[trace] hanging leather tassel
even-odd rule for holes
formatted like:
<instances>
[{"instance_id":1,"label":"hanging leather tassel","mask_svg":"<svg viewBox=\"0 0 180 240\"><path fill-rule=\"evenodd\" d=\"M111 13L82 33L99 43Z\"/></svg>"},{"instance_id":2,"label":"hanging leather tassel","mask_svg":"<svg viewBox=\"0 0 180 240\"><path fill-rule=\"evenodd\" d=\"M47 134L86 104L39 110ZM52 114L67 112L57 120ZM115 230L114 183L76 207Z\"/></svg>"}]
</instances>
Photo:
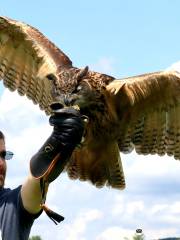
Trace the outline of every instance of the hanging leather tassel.
<instances>
[{"instance_id":1,"label":"hanging leather tassel","mask_svg":"<svg viewBox=\"0 0 180 240\"><path fill-rule=\"evenodd\" d=\"M65 219L64 218L64 217L55 212L48 208L45 204L41 204L41 208L44 210L47 215L56 225Z\"/></svg>"},{"instance_id":2,"label":"hanging leather tassel","mask_svg":"<svg viewBox=\"0 0 180 240\"><path fill-rule=\"evenodd\" d=\"M40 180L40 185L42 197L42 200L40 205L43 210L44 210L47 215L56 225L65 219L64 218L64 217L48 208L45 204L46 199L46 195L45 191L46 179L45 181L42 177Z\"/></svg>"}]
</instances>

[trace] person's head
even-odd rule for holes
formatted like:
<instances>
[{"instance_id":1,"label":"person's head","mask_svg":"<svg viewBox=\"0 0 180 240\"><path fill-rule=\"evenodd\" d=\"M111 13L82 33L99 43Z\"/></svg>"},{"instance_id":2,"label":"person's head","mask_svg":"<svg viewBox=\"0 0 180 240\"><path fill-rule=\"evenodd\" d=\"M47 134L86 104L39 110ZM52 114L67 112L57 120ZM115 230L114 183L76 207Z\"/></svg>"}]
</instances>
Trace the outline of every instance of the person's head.
<instances>
[{"instance_id":1,"label":"person's head","mask_svg":"<svg viewBox=\"0 0 180 240\"><path fill-rule=\"evenodd\" d=\"M4 152L6 151L5 142L5 138L4 134L0 131L0 188L4 186L6 174L7 164L6 166L5 156Z\"/></svg>"}]
</instances>

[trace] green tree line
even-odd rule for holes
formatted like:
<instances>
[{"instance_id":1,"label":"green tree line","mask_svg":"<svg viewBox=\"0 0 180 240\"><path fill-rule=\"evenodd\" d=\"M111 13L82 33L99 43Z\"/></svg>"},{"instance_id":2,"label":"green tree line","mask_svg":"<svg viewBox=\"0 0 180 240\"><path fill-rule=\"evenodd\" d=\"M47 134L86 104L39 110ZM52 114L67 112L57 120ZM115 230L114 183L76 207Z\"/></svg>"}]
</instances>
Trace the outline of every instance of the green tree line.
<instances>
[{"instance_id":1,"label":"green tree line","mask_svg":"<svg viewBox=\"0 0 180 240\"><path fill-rule=\"evenodd\" d=\"M39 236L33 236L28 239L30 240L41 240L43 239Z\"/></svg>"}]
</instances>

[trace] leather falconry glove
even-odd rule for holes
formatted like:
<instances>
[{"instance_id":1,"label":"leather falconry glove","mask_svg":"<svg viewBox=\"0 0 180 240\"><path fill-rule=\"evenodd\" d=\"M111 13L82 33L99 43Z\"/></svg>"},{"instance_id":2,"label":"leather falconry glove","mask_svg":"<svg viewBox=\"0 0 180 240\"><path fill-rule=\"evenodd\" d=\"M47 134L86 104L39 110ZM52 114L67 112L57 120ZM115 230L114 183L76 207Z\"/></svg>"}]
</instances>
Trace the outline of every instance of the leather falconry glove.
<instances>
[{"instance_id":1,"label":"leather falconry glove","mask_svg":"<svg viewBox=\"0 0 180 240\"><path fill-rule=\"evenodd\" d=\"M36 178L40 178L44 177L48 182L52 182L56 178L57 178L62 171L64 167L71 155L74 149L80 142L83 134L84 128L84 124L83 119L79 112L71 107L66 109L61 109L55 112L49 119L50 125L54 127L53 131L51 135L40 149L32 158L30 162L30 167L32 175Z\"/></svg>"},{"instance_id":2,"label":"leather falconry glove","mask_svg":"<svg viewBox=\"0 0 180 240\"><path fill-rule=\"evenodd\" d=\"M30 170L32 174L36 179L40 179L40 182L42 194L42 202L41 206L47 214L55 223L64 220L64 218L46 207L44 203L45 203L45 196L46 198L45 189L45 184L51 182L56 179L63 170L74 149L81 141L84 129L84 123L83 118L79 111L72 108L66 108L58 110L49 118L49 122L52 127L53 125L53 131L51 135L37 153L31 158L30 163Z\"/></svg>"}]
</instances>

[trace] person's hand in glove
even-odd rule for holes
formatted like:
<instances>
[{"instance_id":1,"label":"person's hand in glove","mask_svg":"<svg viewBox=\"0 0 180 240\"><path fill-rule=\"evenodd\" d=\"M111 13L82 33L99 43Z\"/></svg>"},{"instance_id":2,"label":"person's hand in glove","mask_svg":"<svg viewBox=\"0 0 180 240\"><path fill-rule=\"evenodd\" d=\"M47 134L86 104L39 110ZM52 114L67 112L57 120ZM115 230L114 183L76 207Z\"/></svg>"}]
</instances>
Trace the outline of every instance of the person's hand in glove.
<instances>
[{"instance_id":1,"label":"person's hand in glove","mask_svg":"<svg viewBox=\"0 0 180 240\"><path fill-rule=\"evenodd\" d=\"M49 121L51 126L55 126L53 132L51 136L65 146L70 149L72 148L74 149L81 141L84 129L84 125L83 120L78 110L72 109L64 109L60 110L50 117Z\"/></svg>"}]
</instances>

